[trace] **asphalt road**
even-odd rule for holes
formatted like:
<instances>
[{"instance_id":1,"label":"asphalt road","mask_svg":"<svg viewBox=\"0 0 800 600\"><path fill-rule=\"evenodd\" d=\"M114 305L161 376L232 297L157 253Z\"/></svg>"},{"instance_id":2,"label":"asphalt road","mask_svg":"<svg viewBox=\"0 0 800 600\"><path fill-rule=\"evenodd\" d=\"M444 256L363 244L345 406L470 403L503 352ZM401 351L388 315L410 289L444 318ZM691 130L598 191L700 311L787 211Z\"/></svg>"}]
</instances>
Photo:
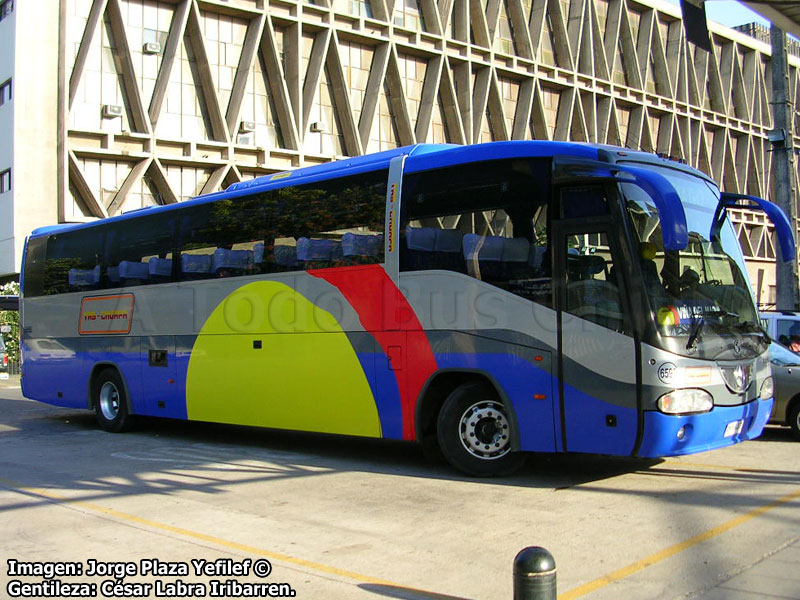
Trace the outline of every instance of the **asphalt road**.
<instances>
[{"instance_id":1,"label":"asphalt road","mask_svg":"<svg viewBox=\"0 0 800 600\"><path fill-rule=\"evenodd\" d=\"M289 585L268 593L292 591L299 598L511 599L513 558L524 546L542 545L556 557L559 600L685 598L701 595L800 539L800 446L783 429L769 428L761 439L714 452L662 461L583 456L535 456L520 473L504 479L476 480L460 476L445 465L426 462L416 445L153 419L133 434L110 434L98 430L90 413L60 409L23 399L14 379L0 383L0 597L10 596L9 586L50 582L95 584L96 597L114 597L115 568L132 569L122 580L130 593L182 592L212 591L213 581ZM81 572L51 577L26 572L64 561L76 562ZM197 576L191 559L203 559L215 566ZM273 568L267 578L254 575L258 561ZM94 559L107 575L91 575ZM119 568L107 562L132 563ZM229 575L238 568L249 573Z\"/></svg>"}]
</instances>

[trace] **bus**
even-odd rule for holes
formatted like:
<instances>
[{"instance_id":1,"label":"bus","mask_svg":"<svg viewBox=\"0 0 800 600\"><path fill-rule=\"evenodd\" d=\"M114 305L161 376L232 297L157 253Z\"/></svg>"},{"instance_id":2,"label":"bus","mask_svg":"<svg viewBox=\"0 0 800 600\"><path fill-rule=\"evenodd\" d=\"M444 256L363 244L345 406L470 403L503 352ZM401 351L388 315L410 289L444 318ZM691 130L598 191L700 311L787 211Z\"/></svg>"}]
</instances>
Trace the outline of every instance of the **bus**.
<instances>
[{"instance_id":1,"label":"bus","mask_svg":"<svg viewBox=\"0 0 800 600\"><path fill-rule=\"evenodd\" d=\"M743 207L764 211L773 220L783 257L796 256L789 219L773 204L755 197L723 194L709 177L679 162L618 147L550 141L511 141L471 145L417 145L259 177L179 204L149 207L97 222L39 228L27 238L22 275L22 386L25 397L60 406L93 410L102 429L121 433L145 416L414 441L470 476L510 474L528 453L574 452L639 457L682 455L730 445L759 436L773 408L768 348L728 210Z\"/></svg>"}]
</instances>

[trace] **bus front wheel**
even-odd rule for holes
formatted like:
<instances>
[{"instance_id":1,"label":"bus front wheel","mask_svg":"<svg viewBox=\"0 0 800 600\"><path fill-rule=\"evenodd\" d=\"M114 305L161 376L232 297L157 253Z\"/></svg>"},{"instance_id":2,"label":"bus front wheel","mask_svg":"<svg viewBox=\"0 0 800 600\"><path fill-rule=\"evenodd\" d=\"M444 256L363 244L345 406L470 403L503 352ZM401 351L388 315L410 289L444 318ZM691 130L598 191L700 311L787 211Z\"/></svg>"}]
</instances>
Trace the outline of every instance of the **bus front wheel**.
<instances>
[{"instance_id":1,"label":"bus front wheel","mask_svg":"<svg viewBox=\"0 0 800 600\"><path fill-rule=\"evenodd\" d=\"M458 386L446 399L437 419L437 434L441 451L452 465L466 474L480 477L506 475L520 467L524 459L523 455L511 449L511 425L505 406L491 386L482 382L469 382Z\"/></svg>"},{"instance_id":2,"label":"bus front wheel","mask_svg":"<svg viewBox=\"0 0 800 600\"><path fill-rule=\"evenodd\" d=\"M102 370L93 383L93 401L97 421L101 428L110 432L118 433L130 430L134 424L134 417L128 412L127 398L124 385L120 375L115 369L107 368Z\"/></svg>"}]
</instances>

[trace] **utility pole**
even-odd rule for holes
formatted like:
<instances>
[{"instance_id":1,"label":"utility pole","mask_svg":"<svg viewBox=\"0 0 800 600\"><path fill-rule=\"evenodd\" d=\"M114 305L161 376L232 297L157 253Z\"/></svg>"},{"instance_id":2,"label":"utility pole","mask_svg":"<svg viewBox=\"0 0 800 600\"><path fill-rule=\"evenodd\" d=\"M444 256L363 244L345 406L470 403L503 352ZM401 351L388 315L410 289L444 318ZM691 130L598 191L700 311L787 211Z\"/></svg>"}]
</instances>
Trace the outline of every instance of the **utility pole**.
<instances>
[{"instance_id":1,"label":"utility pole","mask_svg":"<svg viewBox=\"0 0 800 600\"><path fill-rule=\"evenodd\" d=\"M795 175L793 141L793 112L788 92L789 82L787 58L787 38L784 32L773 24L770 31L772 52L771 63L773 96L772 100L774 129L769 134L769 140L772 145L772 158L774 185L774 200L784 211L791 222L793 235L797 238L797 230L795 192ZM776 260L776 309L781 310L798 310L798 284L797 257L793 256L791 261Z\"/></svg>"}]
</instances>

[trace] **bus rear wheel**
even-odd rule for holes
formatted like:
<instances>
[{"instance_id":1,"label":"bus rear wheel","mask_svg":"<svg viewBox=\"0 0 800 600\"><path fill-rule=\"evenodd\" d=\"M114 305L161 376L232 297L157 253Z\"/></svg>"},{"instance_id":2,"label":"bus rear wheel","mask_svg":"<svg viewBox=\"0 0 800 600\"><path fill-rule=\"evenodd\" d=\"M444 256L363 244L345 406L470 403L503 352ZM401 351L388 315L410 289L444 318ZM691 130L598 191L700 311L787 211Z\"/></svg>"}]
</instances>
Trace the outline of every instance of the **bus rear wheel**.
<instances>
[{"instance_id":1,"label":"bus rear wheel","mask_svg":"<svg viewBox=\"0 0 800 600\"><path fill-rule=\"evenodd\" d=\"M99 374L95 380L92 388L93 402L97 421L101 428L107 431L117 433L128 431L134 427L135 417L129 413L125 388L122 380L117 370L110 368L105 368Z\"/></svg>"},{"instance_id":2,"label":"bus rear wheel","mask_svg":"<svg viewBox=\"0 0 800 600\"><path fill-rule=\"evenodd\" d=\"M460 385L446 399L437 419L437 436L442 453L453 466L469 475L481 477L507 475L519 468L524 460L523 454L511 450L511 424L505 406L491 386L481 382L471 382Z\"/></svg>"}]
</instances>

